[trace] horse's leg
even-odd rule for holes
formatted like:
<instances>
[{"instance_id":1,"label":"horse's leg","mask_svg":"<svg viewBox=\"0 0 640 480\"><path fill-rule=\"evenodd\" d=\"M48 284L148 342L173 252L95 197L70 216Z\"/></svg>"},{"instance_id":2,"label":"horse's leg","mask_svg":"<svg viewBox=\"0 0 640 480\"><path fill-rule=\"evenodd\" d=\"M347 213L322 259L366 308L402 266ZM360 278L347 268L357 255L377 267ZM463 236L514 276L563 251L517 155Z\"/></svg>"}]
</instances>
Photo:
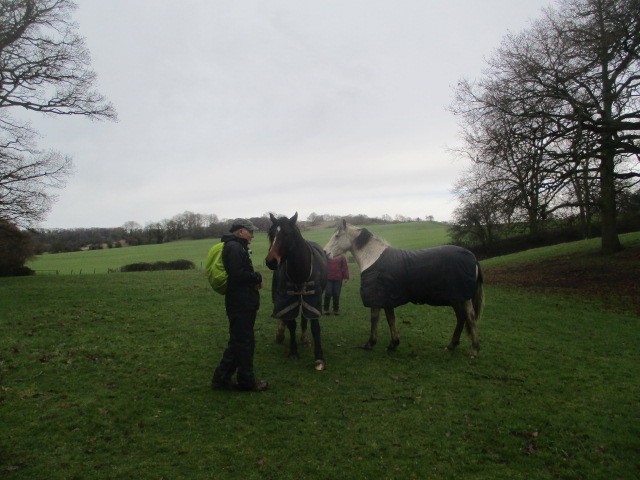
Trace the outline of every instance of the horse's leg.
<instances>
[{"instance_id":1,"label":"horse's leg","mask_svg":"<svg viewBox=\"0 0 640 480\"><path fill-rule=\"evenodd\" d=\"M286 322L280 318L279 323L277 328L276 339L276 343L281 345L284 341L285 335Z\"/></svg>"},{"instance_id":2,"label":"horse's leg","mask_svg":"<svg viewBox=\"0 0 640 480\"><path fill-rule=\"evenodd\" d=\"M465 323L466 314L465 310L464 303L454 303L452 306L456 316L457 321L452 338L449 345L445 348L449 350L453 350L459 345L461 333L464 327Z\"/></svg>"},{"instance_id":3,"label":"horse's leg","mask_svg":"<svg viewBox=\"0 0 640 480\"><path fill-rule=\"evenodd\" d=\"M310 347L311 343L308 337L307 332L308 321L306 317L302 316L301 319L301 334L300 341L302 345L306 347Z\"/></svg>"},{"instance_id":4,"label":"horse's leg","mask_svg":"<svg viewBox=\"0 0 640 480\"><path fill-rule=\"evenodd\" d=\"M364 345L364 349L370 350L376 345L377 341L377 330L380 312L380 307L371 307L371 329L370 336L368 342Z\"/></svg>"},{"instance_id":5,"label":"horse's leg","mask_svg":"<svg viewBox=\"0 0 640 480\"><path fill-rule=\"evenodd\" d=\"M319 319L311 319L311 329L314 342L315 369L319 371L326 369L326 363L323 354L321 343L321 331Z\"/></svg>"},{"instance_id":6,"label":"horse's leg","mask_svg":"<svg viewBox=\"0 0 640 480\"><path fill-rule=\"evenodd\" d=\"M450 344L446 348L452 350L459 346L461 333L463 328L467 328L466 329L471 338L472 346L471 357L473 358L477 357L479 349L479 343L476 324L476 318L473 304L471 300L466 300L466 301L454 304L453 308L456 314L457 322Z\"/></svg>"},{"instance_id":7,"label":"horse's leg","mask_svg":"<svg viewBox=\"0 0 640 480\"><path fill-rule=\"evenodd\" d=\"M465 308L467 313L465 326L468 333L471 339L472 346L472 350L470 356L472 358L476 358L480 349L479 340L477 329L477 319L474 307L472 300L467 300L465 303Z\"/></svg>"},{"instance_id":8,"label":"horse's leg","mask_svg":"<svg viewBox=\"0 0 640 480\"><path fill-rule=\"evenodd\" d=\"M388 324L390 329L391 337L391 341L386 350L392 351L396 350L396 349L399 344L399 337L396 326L394 308L385 308L385 313Z\"/></svg>"},{"instance_id":9,"label":"horse's leg","mask_svg":"<svg viewBox=\"0 0 640 480\"><path fill-rule=\"evenodd\" d=\"M289 330L290 335L289 358L293 360L298 360L299 358L298 350L297 345L297 341L295 336L297 323L295 319L287 321L287 326Z\"/></svg>"}]
</instances>

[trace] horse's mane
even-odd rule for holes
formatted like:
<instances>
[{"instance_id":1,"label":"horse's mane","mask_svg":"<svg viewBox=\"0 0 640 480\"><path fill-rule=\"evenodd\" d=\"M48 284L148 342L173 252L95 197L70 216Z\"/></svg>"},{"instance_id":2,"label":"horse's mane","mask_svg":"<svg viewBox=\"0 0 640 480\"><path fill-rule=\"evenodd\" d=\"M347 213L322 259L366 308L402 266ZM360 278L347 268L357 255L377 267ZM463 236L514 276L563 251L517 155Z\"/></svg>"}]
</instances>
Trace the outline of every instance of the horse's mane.
<instances>
[{"instance_id":1,"label":"horse's mane","mask_svg":"<svg viewBox=\"0 0 640 480\"><path fill-rule=\"evenodd\" d=\"M389 246L388 242L373 233L365 228L361 228L359 235L355 238L354 243L355 248L359 250L363 248L371 241L376 241L381 243L385 245L385 246Z\"/></svg>"}]
</instances>

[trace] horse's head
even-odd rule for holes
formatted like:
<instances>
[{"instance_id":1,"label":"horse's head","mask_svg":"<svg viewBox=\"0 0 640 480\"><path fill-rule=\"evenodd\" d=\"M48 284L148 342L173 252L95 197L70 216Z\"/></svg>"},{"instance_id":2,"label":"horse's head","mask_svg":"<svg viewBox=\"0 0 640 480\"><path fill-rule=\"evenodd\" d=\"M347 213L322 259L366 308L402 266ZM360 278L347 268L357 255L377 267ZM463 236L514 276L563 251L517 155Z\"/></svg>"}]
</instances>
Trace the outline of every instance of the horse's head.
<instances>
[{"instance_id":1,"label":"horse's head","mask_svg":"<svg viewBox=\"0 0 640 480\"><path fill-rule=\"evenodd\" d=\"M344 218L338 225L336 230L327 244L325 245L324 250L326 252L329 259L337 257L344 254L352 249L353 241L353 236L352 231L357 229L352 226L347 224Z\"/></svg>"},{"instance_id":2,"label":"horse's head","mask_svg":"<svg viewBox=\"0 0 640 480\"><path fill-rule=\"evenodd\" d=\"M297 211L290 219L286 217L277 218L271 213L270 217L272 224L268 231L268 235L270 246L265 261L268 268L274 270L287 258L292 242L293 236L298 229L296 225L298 214Z\"/></svg>"}]
</instances>

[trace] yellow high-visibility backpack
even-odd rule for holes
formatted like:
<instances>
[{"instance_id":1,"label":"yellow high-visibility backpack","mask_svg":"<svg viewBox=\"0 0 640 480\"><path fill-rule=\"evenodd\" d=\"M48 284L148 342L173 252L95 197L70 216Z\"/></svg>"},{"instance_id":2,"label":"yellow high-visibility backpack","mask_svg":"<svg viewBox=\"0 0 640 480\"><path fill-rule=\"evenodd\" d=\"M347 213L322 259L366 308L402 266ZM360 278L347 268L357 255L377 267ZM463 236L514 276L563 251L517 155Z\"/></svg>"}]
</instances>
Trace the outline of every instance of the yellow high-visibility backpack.
<instances>
[{"instance_id":1,"label":"yellow high-visibility backpack","mask_svg":"<svg viewBox=\"0 0 640 480\"><path fill-rule=\"evenodd\" d=\"M222 295L226 294L227 288L227 283L228 275L223 263L222 254L225 243L221 242L212 247L209 252L206 263L206 268L209 282L214 291Z\"/></svg>"}]
</instances>

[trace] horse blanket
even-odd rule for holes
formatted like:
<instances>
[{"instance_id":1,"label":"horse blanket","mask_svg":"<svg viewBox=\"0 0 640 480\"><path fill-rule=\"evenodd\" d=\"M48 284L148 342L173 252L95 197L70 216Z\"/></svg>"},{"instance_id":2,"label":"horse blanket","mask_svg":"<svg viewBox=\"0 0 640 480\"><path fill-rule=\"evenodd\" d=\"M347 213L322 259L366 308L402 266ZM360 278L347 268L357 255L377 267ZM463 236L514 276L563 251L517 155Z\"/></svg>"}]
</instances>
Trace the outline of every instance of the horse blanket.
<instances>
[{"instance_id":1,"label":"horse blanket","mask_svg":"<svg viewBox=\"0 0 640 480\"><path fill-rule=\"evenodd\" d=\"M302 317L310 320L317 319L322 316L321 310L322 294L327 282L327 262L325 253L320 245L314 242L307 241L311 248L312 254L312 267L309 279L301 284L292 283L286 273L286 261L282 262L273 274L272 297L274 308L273 316L283 320L293 320L297 318L302 307Z\"/></svg>"},{"instance_id":2,"label":"horse blanket","mask_svg":"<svg viewBox=\"0 0 640 480\"><path fill-rule=\"evenodd\" d=\"M394 308L409 302L437 306L451 306L452 302L468 300L475 295L477 283L477 277L480 273L478 262L472 252L460 247L448 245L433 248L418 250L403 250L390 247L385 249L377 261L361 273L361 282L360 293L364 306Z\"/></svg>"}]
</instances>

